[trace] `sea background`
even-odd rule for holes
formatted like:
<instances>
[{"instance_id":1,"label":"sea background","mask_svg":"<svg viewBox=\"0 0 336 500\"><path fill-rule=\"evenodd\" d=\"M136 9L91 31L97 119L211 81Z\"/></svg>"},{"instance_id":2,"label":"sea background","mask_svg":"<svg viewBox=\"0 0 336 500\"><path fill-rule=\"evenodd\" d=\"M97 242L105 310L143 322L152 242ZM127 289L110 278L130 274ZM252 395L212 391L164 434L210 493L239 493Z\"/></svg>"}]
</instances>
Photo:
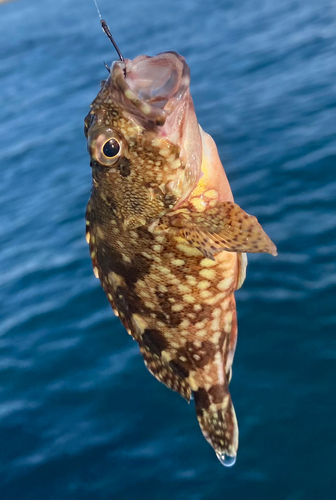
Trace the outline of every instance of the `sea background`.
<instances>
[{"instance_id":1,"label":"sea background","mask_svg":"<svg viewBox=\"0 0 336 500\"><path fill-rule=\"evenodd\" d=\"M146 370L136 344L114 316L93 273L85 237L85 207L90 193L91 175L82 121L106 74L103 64L117 58L101 28L92 0L22 0L0 6L0 500L143 500L334 500L336 496L336 60L336 3L332 0L207 0L100 0L100 8L126 58L174 49L185 56L191 68L191 89L200 125L215 138L237 203L256 216L278 246L279 256L250 255L246 282L236 296L240 331L230 387L240 425L240 447L235 467L223 468L198 428L193 406L157 382Z\"/></svg>"}]
</instances>

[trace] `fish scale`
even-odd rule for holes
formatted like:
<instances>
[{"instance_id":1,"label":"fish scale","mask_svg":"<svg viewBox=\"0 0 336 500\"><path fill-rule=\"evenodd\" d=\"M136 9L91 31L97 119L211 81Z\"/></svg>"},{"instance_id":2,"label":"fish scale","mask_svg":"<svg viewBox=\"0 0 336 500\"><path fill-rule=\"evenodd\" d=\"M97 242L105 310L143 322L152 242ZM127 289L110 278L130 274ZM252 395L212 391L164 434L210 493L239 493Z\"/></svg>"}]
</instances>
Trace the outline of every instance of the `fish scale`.
<instances>
[{"instance_id":1,"label":"fish scale","mask_svg":"<svg viewBox=\"0 0 336 500\"><path fill-rule=\"evenodd\" d=\"M152 58L141 56L135 60L115 63L108 80L104 82L85 121L85 128L91 160L93 183L86 214L87 234L95 276L99 278L113 309L129 333L138 343L147 368L157 379L189 401L194 396L196 413L202 432L222 463L232 465L238 449L238 425L228 388L237 337L237 324L234 292L245 281L246 251L276 253L275 247L254 217L247 214L235 203L213 140L198 125L189 89L189 69L183 58L175 53L164 53ZM163 68L167 79L160 91L150 86L159 80ZM139 91L146 84L146 92Z\"/></svg>"}]
</instances>

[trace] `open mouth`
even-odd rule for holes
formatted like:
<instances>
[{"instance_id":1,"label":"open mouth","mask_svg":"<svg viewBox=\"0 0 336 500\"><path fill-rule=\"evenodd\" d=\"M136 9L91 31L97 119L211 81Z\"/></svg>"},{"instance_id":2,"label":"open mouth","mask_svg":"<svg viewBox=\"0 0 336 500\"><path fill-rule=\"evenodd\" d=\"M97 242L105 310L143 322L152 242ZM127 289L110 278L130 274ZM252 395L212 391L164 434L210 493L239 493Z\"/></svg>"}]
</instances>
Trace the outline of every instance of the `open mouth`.
<instances>
[{"instance_id":1,"label":"open mouth","mask_svg":"<svg viewBox=\"0 0 336 500\"><path fill-rule=\"evenodd\" d=\"M132 60L118 61L114 63L111 76L113 81L129 101L134 105L148 118L154 120L155 124L161 126L165 123L167 116L171 114L185 93L189 86L190 81L189 68L184 58L175 52L165 52L152 57L142 55Z\"/></svg>"}]
</instances>

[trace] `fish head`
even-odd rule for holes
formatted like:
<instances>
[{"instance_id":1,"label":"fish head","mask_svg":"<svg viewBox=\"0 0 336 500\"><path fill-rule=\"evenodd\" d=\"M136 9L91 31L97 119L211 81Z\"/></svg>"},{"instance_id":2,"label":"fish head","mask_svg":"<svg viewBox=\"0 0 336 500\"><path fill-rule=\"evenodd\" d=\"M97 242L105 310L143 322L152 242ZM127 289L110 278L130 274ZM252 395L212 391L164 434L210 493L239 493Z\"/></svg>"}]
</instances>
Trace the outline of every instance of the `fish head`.
<instances>
[{"instance_id":1,"label":"fish head","mask_svg":"<svg viewBox=\"0 0 336 500\"><path fill-rule=\"evenodd\" d=\"M189 68L184 58L175 52L165 52L152 57L141 55L132 60L118 61L113 64L108 80L102 83L102 88L91 106L91 110L85 120L85 129L91 160L94 183L114 197L114 202L120 205L125 224L142 225L160 217L186 199L194 188L202 174L201 170L202 156L202 141L192 99L190 93L190 75Z\"/></svg>"}]
</instances>

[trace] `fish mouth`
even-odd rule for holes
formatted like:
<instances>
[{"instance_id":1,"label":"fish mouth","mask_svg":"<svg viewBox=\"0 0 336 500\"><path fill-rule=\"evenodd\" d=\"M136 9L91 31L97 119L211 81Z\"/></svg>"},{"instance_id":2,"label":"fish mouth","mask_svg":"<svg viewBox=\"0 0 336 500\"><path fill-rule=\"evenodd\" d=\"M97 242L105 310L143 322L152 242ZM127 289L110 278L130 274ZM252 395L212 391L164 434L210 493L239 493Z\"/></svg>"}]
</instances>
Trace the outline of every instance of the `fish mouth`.
<instances>
[{"instance_id":1,"label":"fish mouth","mask_svg":"<svg viewBox=\"0 0 336 500\"><path fill-rule=\"evenodd\" d=\"M164 52L152 57L144 55L139 56L132 60L119 61L115 62L111 71L111 78L114 84L133 105L149 120L160 126L164 125L168 116L174 111L188 89L190 82L190 73L189 68L184 58L176 52Z\"/></svg>"}]
</instances>

